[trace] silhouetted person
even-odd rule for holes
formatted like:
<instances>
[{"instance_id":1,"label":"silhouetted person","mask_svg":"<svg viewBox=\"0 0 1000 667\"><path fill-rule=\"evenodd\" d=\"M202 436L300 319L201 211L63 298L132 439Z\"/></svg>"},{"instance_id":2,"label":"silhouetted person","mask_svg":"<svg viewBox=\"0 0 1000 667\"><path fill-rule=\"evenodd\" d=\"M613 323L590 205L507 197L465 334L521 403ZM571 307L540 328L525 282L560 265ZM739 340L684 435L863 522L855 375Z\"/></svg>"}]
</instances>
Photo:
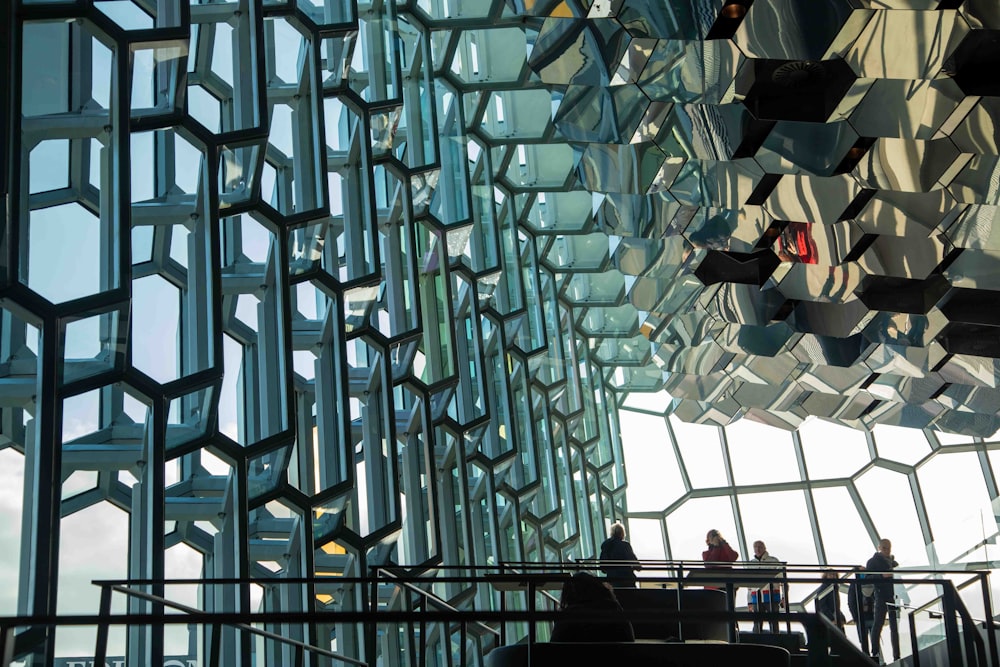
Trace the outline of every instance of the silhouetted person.
<instances>
[{"instance_id":1,"label":"silhouetted person","mask_svg":"<svg viewBox=\"0 0 1000 667\"><path fill-rule=\"evenodd\" d=\"M859 641L863 647L867 640L868 632L872 626L873 614L873 591L874 587L863 579L864 574L857 574L851 581L848 588L848 609L857 629ZM863 571L863 566L858 570Z\"/></svg>"},{"instance_id":2,"label":"silhouetted person","mask_svg":"<svg viewBox=\"0 0 1000 667\"><path fill-rule=\"evenodd\" d=\"M611 526L610 537L602 543L600 551L601 571L605 573L609 584L616 587L635 587L637 578L634 571L642 568L631 546L625 539L625 529L621 523L616 523Z\"/></svg>"},{"instance_id":3,"label":"silhouetted person","mask_svg":"<svg viewBox=\"0 0 1000 667\"><path fill-rule=\"evenodd\" d=\"M836 625L843 632L846 624L846 620L841 610L839 578L836 572L832 570L825 570L821 578L829 582L822 584L816 597L815 604L816 613L824 616Z\"/></svg>"},{"instance_id":4,"label":"silhouetted person","mask_svg":"<svg viewBox=\"0 0 1000 667\"><path fill-rule=\"evenodd\" d=\"M579 572L563 585L560 601L560 609L564 611L588 611L600 614L600 618L575 620L556 620L551 636L552 642L627 642L636 641L632 624L623 616L623 611L609 584L585 572Z\"/></svg>"},{"instance_id":5,"label":"silhouetted person","mask_svg":"<svg viewBox=\"0 0 1000 667\"><path fill-rule=\"evenodd\" d=\"M883 538L878 545L878 551L867 561L866 568L869 573L868 578L874 586L874 617L871 630L871 647L872 657L878 661L880 654L880 638L887 614L889 618L891 648L893 655L893 660L899 660L900 653L898 627L895 606L890 612L888 608L889 604L894 604L894 586L892 582L892 570L897 564L891 554L892 546L890 540Z\"/></svg>"}]
</instances>

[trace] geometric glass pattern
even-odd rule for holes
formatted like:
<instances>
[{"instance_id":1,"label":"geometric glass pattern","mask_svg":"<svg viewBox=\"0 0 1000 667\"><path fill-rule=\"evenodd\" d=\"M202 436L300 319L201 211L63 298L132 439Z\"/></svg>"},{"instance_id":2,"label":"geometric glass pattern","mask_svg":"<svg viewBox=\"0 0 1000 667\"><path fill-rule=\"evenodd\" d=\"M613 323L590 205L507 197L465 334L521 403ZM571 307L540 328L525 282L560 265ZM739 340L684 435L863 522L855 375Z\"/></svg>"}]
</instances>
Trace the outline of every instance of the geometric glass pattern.
<instances>
[{"instance_id":1,"label":"geometric glass pattern","mask_svg":"<svg viewBox=\"0 0 1000 667\"><path fill-rule=\"evenodd\" d=\"M894 535L912 566L989 559L984 543L996 534L995 434L1000 428L1000 185L1000 83L1000 8L991 0L156 0L10 0L0 47L0 217L0 466L7 527L3 614L92 612L97 599L78 582L98 578L202 580L201 586L144 589L213 612L358 610L367 604L365 591L282 579L364 576L372 565L455 566L592 557L611 520L623 519L646 557L697 558L708 514L745 554L776 506L780 522L801 528L798 545L769 542L783 560L840 562L863 559L888 520L879 492L890 489L908 516ZM332 621L282 629L289 636L374 661L357 628ZM289 647L225 631L220 664L284 664ZM112 649L138 665L189 640L135 629L111 638ZM975 479L959 496L964 512L980 517L981 533L953 532L941 479ZM73 631L62 630L38 648L37 664L80 653ZM248 588L209 581L249 577L275 582ZM148 612L151 603L134 599L116 611ZM659 480L642 468L651 456L662 462Z\"/></svg>"}]
</instances>

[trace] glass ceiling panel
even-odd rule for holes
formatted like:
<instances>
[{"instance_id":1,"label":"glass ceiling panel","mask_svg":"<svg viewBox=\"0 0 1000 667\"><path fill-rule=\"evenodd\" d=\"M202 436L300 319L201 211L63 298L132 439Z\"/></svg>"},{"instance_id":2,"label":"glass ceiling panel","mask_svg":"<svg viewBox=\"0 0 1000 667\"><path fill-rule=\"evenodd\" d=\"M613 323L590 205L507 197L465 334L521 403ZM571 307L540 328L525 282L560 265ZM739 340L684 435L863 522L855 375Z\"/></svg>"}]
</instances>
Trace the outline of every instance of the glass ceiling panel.
<instances>
[{"instance_id":1,"label":"glass ceiling panel","mask_svg":"<svg viewBox=\"0 0 1000 667\"><path fill-rule=\"evenodd\" d=\"M729 541L731 546L739 552L742 558L748 557L739 543L730 499L726 497L693 498L666 517L666 525L672 559L701 560L701 555L705 548L705 536L710 529L716 529Z\"/></svg>"},{"instance_id":2,"label":"glass ceiling panel","mask_svg":"<svg viewBox=\"0 0 1000 667\"><path fill-rule=\"evenodd\" d=\"M818 562L814 540L810 539L813 532L806 506L806 499L803 491L784 491L780 492L743 494L737 497L747 542L746 550L752 558L753 541L762 540L767 547L768 553L783 561L793 563L813 563ZM797 589L811 589L815 586L803 584L793 587L790 597L806 591Z\"/></svg>"},{"instance_id":3,"label":"glass ceiling panel","mask_svg":"<svg viewBox=\"0 0 1000 667\"><path fill-rule=\"evenodd\" d=\"M629 532L627 537L637 555L641 554L641 559L662 560L666 558L662 536L661 520L639 519L635 518L629 521Z\"/></svg>"},{"instance_id":4,"label":"glass ceiling panel","mask_svg":"<svg viewBox=\"0 0 1000 667\"><path fill-rule=\"evenodd\" d=\"M680 452L682 461L688 473L692 487L699 488L727 486L726 465L723 455L718 433L714 428L684 423L672 416L670 420Z\"/></svg>"},{"instance_id":5,"label":"glass ceiling panel","mask_svg":"<svg viewBox=\"0 0 1000 667\"><path fill-rule=\"evenodd\" d=\"M773 430L762 424L748 420L741 420L727 429L727 443L733 470L733 481L736 486L797 481L800 477L790 433Z\"/></svg>"},{"instance_id":6,"label":"glass ceiling panel","mask_svg":"<svg viewBox=\"0 0 1000 667\"><path fill-rule=\"evenodd\" d=\"M837 564L861 563L867 560L873 550L870 532L859 514L849 491L846 487L813 488L812 495L817 517L817 529L821 537L827 563Z\"/></svg>"},{"instance_id":7,"label":"glass ceiling panel","mask_svg":"<svg viewBox=\"0 0 1000 667\"><path fill-rule=\"evenodd\" d=\"M928 519L932 531L937 557L943 562L951 562L966 552L972 546L968 542L969 536L979 532L983 540L990 538L997 532L997 522L982 475L982 469L978 455L971 452L955 452L936 456L917 470L917 477L927 509Z\"/></svg>"},{"instance_id":8,"label":"glass ceiling panel","mask_svg":"<svg viewBox=\"0 0 1000 667\"><path fill-rule=\"evenodd\" d=\"M867 441L863 432L845 427L816 420L805 421L799 429L803 454L809 478L818 479L849 477L868 463L870 459Z\"/></svg>"},{"instance_id":9,"label":"glass ceiling panel","mask_svg":"<svg viewBox=\"0 0 1000 667\"><path fill-rule=\"evenodd\" d=\"M925 566L930 563L926 550L926 540L914 505L915 501L907 475L882 468L872 468L857 479L856 486L863 502L880 537L889 538L893 544L893 552L900 565L913 566Z\"/></svg>"},{"instance_id":10,"label":"glass ceiling panel","mask_svg":"<svg viewBox=\"0 0 1000 667\"><path fill-rule=\"evenodd\" d=\"M930 452L930 448L925 437L912 429L883 425L877 425L873 431L876 450L879 457L886 458L911 465L915 464Z\"/></svg>"},{"instance_id":11,"label":"glass ceiling panel","mask_svg":"<svg viewBox=\"0 0 1000 667\"><path fill-rule=\"evenodd\" d=\"M684 483L666 425L661 416L634 415L622 423L623 452L628 480L627 500L630 511L636 512L649 511L661 511L680 498L684 491Z\"/></svg>"}]
</instances>

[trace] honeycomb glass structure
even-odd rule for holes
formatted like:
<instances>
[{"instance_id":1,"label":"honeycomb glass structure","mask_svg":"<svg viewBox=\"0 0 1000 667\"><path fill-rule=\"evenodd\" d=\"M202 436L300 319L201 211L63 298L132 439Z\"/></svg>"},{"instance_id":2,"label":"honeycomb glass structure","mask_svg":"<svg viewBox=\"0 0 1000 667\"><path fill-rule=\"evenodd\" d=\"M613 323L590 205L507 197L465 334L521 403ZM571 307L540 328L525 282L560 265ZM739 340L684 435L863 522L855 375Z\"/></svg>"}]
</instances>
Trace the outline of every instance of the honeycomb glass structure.
<instances>
[{"instance_id":1,"label":"honeycomb glass structure","mask_svg":"<svg viewBox=\"0 0 1000 667\"><path fill-rule=\"evenodd\" d=\"M0 23L0 197L0 506L9 520L0 530L0 614L42 615L92 612L99 601L90 579L191 580L186 584L145 583L140 590L207 611L357 612L370 604L365 589L328 583L396 563L420 571L593 557L612 520L624 520L644 558L697 558L707 521L728 534L743 556L760 537L785 561L828 563L861 562L879 536L891 533L906 566L993 562L1000 397L1000 8L992 0L9 0ZM373 645L353 624L323 620L281 627L284 635L361 660L415 661L389 632ZM202 650L202 634L133 628L112 633L109 650L135 663ZM219 665L291 664L288 644L251 640L230 627L222 631ZM90 653L94 630L62 629L40 642L32 665ZM436 661L479 660L486 636L434 637ZM495 605L446 586L438 593L459 609ZM113 611L148 612L152 601L115 601Z\"/></svg>"}]
</instances>

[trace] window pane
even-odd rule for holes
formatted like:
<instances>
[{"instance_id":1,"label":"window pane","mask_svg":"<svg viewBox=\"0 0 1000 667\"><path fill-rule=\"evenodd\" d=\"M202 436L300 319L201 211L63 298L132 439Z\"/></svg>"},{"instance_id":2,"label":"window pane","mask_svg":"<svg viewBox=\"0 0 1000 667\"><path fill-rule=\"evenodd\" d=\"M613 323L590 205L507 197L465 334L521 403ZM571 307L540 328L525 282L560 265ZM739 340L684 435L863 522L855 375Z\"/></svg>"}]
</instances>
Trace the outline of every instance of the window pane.
<instances>
[{"instance_id":1,"label":"window pane","mask_svg":"<svg viewBox=\"0 0 1000 667\"><path fill-rule=\"evenodd\" d=\"M710 529L717 529L728 540L733 548L740 552L741 559L745 556L736 542L735 522L729 497L693 498L667 517L668 538L673 559L694 560L701 560L702 553L705 549L705 536Z\"/></svg>"},{"instance_id":2,"label":"window pane","mask_svg":"<svg viewBox=\"0 0 1000 667\"><path fill-rule=\"evenodd\" d=\"M638 558L644 560L665 560L664 544L662 534L661 522L657 520L641 519L630 519L628 523L629 534L627 538Z\"/></svg>"},{"instance_id":3,"label":"window pane","mask_svg":"<svg viewBox=\"0 0 1000 667\"><path fill-rule=\"evenodd\" d=\"M741 494L738 498L747 540L750 546L756 539L765 542L769 553L783 561L794 563L816 563L817 557L813 537L813 531L807 514L804 491L785 491L765 493Z\"/></svg>"},{"instance_id":4,"label":"window pane","mask_svg":"<svg viewBox=\"0 0 1000 667\"><path fill-rule=\"evenodd\" d=\"M677 418L671 415L670 422L693 488L718 487L727 485L718 429L715 427L682 422Z\"/></svg>"},{"instance_id":5,"label":"window pane","mask_svg":"<svg viewBox=\"0 0 1000 667\"><path fill-rule=\"evenodd\" d=\"M977 454L957 453L939 454L919 469L918 476L928 515L938 559L942 562L952 562L975 544L972 536L981 536L984 541L996 531L996 523Z\"/></svg>"},{"instance_id":6,"label":"window pane","mask_svg":"<svg viewBox=\"0 0 1000 667\"><path fill-rule=\"evenodd\" d=\"M878 425L873 430L877 453L879 457L886 458L912 465L917 463L930 453L930 447L922 431L917 429L892 426Z\"/></svg>"},{"instance_id":7,"label":"window pane","mask_svg":"<svg viewBox=\"0 0 1000 667\"><path fill-rule=\"evenodd\" d=\"M867 510L872 518L879 537L891 539L893 546L893 554L901 566L925 566L928 562L924 541L914 504L914 499L906 476L883 468L873 468L858 479L857 486Z\"/></svg>"},{"instance_id":8,"label":"window pane","mask_svg":"<svg viewBox=\"0 0 1000 667\"><path fill-rule=\"evenodd\" d=\"M813 499L827 564L856 564L867 560L872 551L872 541L859 515L847 489L843 487L813 489Z\"/></svg>"},{"instance_id":9,"label":"window pane","mask_svg":"<svg viewBox=\"0 0 1000 667\"><path fill-rule=\"evenodd\" d=\"M623 411L621 422L622 439L628 483L627 496L629 510L633 512L660 511L679 498L685 491L674 451L670 443L670 438L664 418Z\"/></svg>"},{"instance_id":10,"label":"window pane","mask_svg":"<svg viewBox=\"0 0 1000 667\"><path fill-rule=\"evenodd\" d=\"M812 479L822 479L850 477L870 461L867 440L863 431L815 419L806 421L800 428L799 432L808 475Z\"/></svg>"},{"instance_id":11,"label":"window pane","mask_svg":"<svg viewBox=\"0 0 1000 667\"><path fill-rule=\"evenodd\" d=\"M761 424L745 419L726 427L727 438L735 485L741 485L799 481L800 476L795 458L790 432Z\"/></svg>"},{"instance_id":12,"label":"window pane","mask_svg":"<svg viewBox=\"0 0 1000 667\"><path fill-rule=\"evenodd\" d=\"M786 563L814 564L818 561L803 490L767 493L742 494L738 498L746 536L748 552L752 555L751 546L758 539L764 542L770 555ZM790 585L790 600L812 591L816 586L812 584Z\"/></svg>"}]
</instances>

